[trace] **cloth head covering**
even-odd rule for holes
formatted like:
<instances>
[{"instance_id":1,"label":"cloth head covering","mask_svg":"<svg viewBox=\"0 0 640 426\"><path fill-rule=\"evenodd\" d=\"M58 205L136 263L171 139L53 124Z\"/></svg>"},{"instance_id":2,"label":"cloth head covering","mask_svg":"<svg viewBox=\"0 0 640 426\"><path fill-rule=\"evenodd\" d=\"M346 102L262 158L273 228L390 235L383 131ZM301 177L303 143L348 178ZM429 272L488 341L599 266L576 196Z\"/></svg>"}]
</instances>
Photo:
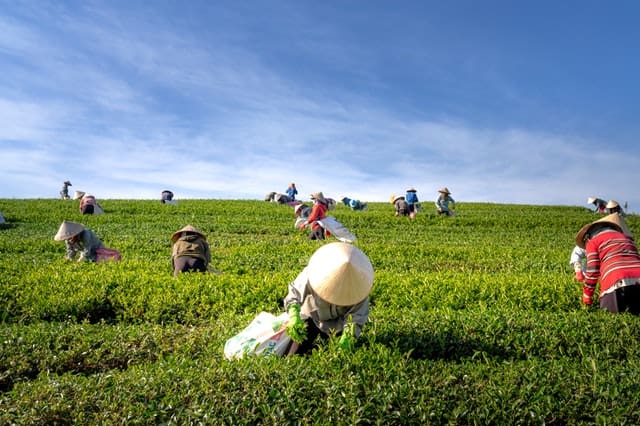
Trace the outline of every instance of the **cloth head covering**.
<instances>
[{"instance_id":1,"label":"cloth head covering","mask_svg":"<svg viewBox=\"0 0 640 426\"><path fill-rule=\"evenodd\" d=\"M606 208L610 209L614 208L619 207L619 204L614 200L609 200L606 206Z\"/></svg>"},{"instance_id":2,"label":"cloth head covering","mask_svg":"<svg viewBox=\"0 0 640 426\"><path fill-rule=\"evenodd\" d=\"M339 306L351 306L364 300L369 294L373 284L374 274L372 265L368 257L358 248L350 244L342 242L335 242L324 245L314 252L310 259L307 267L309 284L317 296L328 303Z\"/></svg>"},{"instance_id":3,"label":"cloth head covering","mask_svg":"<svg viewBox=\"0 0 640 426\"><path fill-rule=\"evenodd\" d=\"M60 241L66 240L79 234L85 229L83 225L76 222L64 221L59 228L53 240Z\"/></svg>"},{"instance_id":4,"label":"cloth head covering","mask_svg":"<svg viewBox=\"0 0 640 426\"><path fill-rule=\"evenodd\" d=\"M591 223L584 225L578 232L576 236L576 245L582 248L585 248L584 238L591 228L593 226L599 223L607 223L613 225L614 228L621 232L625 235L631 237L632 235L631 231L619 213L613 213Z\"/></svg>"},{"instance_id":5,"label":"cloth head covering","mask_svg":"<svg viewBox=\"0 0 640 426\"><path fill-rule=\"evenodd\" d=\"M327 202L322 192L315 192L310 195L310 198L313 200L317 200L321 202L326 204Z\"/></svg>"},{"instance_id":6,"label":"cloth head covering","mask_svg":"<svg viewBox=\"0 0 640 426\"><path fill-rule=\"evenodd\" d=\"M451 194L447 187L443 187L439 189L438 192L449 195L450 194Z\"/></svg>"},{"instance_id":7,"label":"cloth head covering","mask_svg":"<svg viewBox=\"0 0 640 426\"><path fill-rule=\"evenodd\" d=\"M206 240L206 236L203 234L201 232L191 225L186 225L186 226L179 230L173 233L171 238L174 243L178 240L183 232L186 232L198 235L204 239Z\"/></svg>"}]
</instances>

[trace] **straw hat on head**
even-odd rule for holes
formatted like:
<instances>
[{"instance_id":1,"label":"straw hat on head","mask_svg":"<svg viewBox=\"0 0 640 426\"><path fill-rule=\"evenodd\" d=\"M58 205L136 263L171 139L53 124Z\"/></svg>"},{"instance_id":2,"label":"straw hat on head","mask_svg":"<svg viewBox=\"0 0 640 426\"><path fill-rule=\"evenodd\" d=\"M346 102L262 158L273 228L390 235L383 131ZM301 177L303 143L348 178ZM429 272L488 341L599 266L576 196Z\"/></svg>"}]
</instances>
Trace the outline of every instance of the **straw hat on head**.
<instances>
[{"instance_id":1,"label":"straw hat on head","mask_svg":"<svg viewBox=\"0 0 640 426\"><path fill-rule=\"evenodd\" d=\"M610 209L614 208L619 207L619 204L614 200L609 200L606 206L606 208Z\"/></svg>"},{"instance_id":2,"label":"straw hat on head","mask_svg":"<svg viewBox=\"0 0 640 426\"><path fill-rule=\"evenodd\" d=\"M305 206L305 205L301 203L294 206L294 215L298 215L300 212Z\"/></svg>"},{"instance_id":3,"label":"straw hat on head","mask_svg":"<svg viewBox=\"0 0 640 426\"><path fill-rule=\"evenodd\" d=\"M404 199L405 197L401 195L392 195L391 199L391 203L393 204L397 201L401 199Z\"/></svg>"},{"instance_id":4,"label":"straw hat on head","mask_svg":"<svg viewBox=\"0 0 640 426\"><path fill-rule=\"evenodd\" d=\"M77 222L63 221L59 229L54 237L54 241L63 241L73 237L79 234L85 229L83 225Z\"/></svg>"},{"instance_id":5,"label":"straw hat on head","mask_svg":"<svg viewBox=\"0 0 640 426\"><path fill-rule=\"evenodd\" d=\"M326 200L322 192L315 192L310 195L310 198L313 200L317 200L321 202L325 202L326 204Z\"/></svg>"},{"instance_id":6,"label":"straw hat on head","mask_svg":"<svg viewBox=\"0 0 640 426\"><path fill-rule=\"evenodd\" d=\"M186 226L179 230L173 233L171 238L173 242L176 242L181 236L183 232L185 232L197 235L201 237L206 240L206 236L203 234L201 232L191 225L186 225Z\"/></svg>"},{"instance_id":7,"label":"straw hat on head","mask_svg":"<svg viewBox=\"0 0 640 426\"><path fill-rule=\"evenodd\" d=\"M74 199L81 199L85 194L85 192L83 191L76 191L75 190Z\"/></svg>"},{"instance_id":8,"label":"straw hat on head","mask_svg":"<svg viewBox=\"0 0 640 426\"><path fill-rule=\"evenodd\" d=\"M67 180L62 183L70 186L72 186L71 182L68 180Z\"/></svg>"},{"instance_id":9,"label":"straw hat on head","mask_svg":"<svg viewBox=\"0 0 640 426\"><path fill-rule=\"evenodd\" d=\"M443 187L438 190L439 193L447 194L447 195L451 194L447 187Z\"/></svg>"},{"instance_id":10,"label":"straw hat on head","mask_svg":"<svg viewBox=\"0 0 640 426\"><path fill-rule=\"evenodd\" d=\"M596 198L594 197L588 197L587 202L589 204L591 204L595 202L596 200Z\"/></svg>"},{"instance_id":11,"label":"straw hat on head","mask_svg":"<svg viewBox=\"0 0 640 426\"><path fill-rule=\"evenodd\" d=\"M369 294L372 288L374 275L372 265L368 257L358 248L350 244L342 242L335 242L324 245L314 252L310 259L307 267L309 284L316 295L328 303L339 306L351 306L363 301Z\"/></svg>"},{"instance_id":12,"label":"straw hat on head","mask_svg":"<svg viewBox=\"0 0 640 426\"><path fill-rule=\"evenodd\" d=\"M631 237L632 235L631 231L620 214L618 213L613 213L606 216L591 223L584 225L578 232L576 236L576 243L579 247L584 248L585 244L584 238L593 226L599 223L607 223L613 225L614 228L621 232L625 235Z\"/></svg>"}]
</instances>

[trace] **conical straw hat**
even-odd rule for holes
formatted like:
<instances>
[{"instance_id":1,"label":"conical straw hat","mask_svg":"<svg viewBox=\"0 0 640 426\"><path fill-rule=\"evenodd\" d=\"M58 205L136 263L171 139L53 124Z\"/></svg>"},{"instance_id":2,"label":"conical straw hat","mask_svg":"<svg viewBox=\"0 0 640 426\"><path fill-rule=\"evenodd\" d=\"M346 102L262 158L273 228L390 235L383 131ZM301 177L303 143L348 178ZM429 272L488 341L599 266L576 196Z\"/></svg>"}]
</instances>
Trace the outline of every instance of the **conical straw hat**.
<instances>
[{"instance_id":1,"label":"conical straw hat","mask_svg":"<svg viewBox=\"0 0 640 426\"><path fill-rule=\"evenodd\" d=\"M54 237L54 240L61 241L66 240L76 235L77 235L85 229L83 225L79 223L67 221L63 221L57 233Z\"/></svg>"},{"instance_id":2,"label":"conical straw hat","mask_svg":"<svg viewBox=\"0 0 640 426\"><path fill-rule=\"evenodd\" d=\"M81 199L85 194L85 192L83 191L76 191L75 190L74 199Z\"/></svg>"},{"instance_id":3,"label":"conical straw hat","mask_svg":"<svg viewBox=\"0 0 640 426\"><path fill-rule=\"evenodd\" d=\"M341 242L333 242L320 247L310 258L308 268L309 284L318 297L331 304L341 306L351 306L364 300L371 291L374 276L372 264L366 255L358 248L350 244Z\"/></svg>"},{"instance_id":4,"label":"conical straw hat","mask_svg":"<svg viewBox=\"0 0 640 426\"><path fill-rule=\"evenodd\" d=\"M587 233L593 225L600 223L608 223L614 225L614 227L625 235L631 237L632 235L631 231L619 213L613 213L591 223L584 225L578 232L576 236L576 243L579 247L584 248L585 246L584 238Z\"/></svg>"},{"instance_id":5,"label":"conical straw hat","mask_svg":"<svg viewBox=\"0 0 640 426\"><path fill-rule=\"evenodd\" d=\"M619 207L619 204L614 200L609 200L606 206L606 208L610 209L614 208Z\"/></svg>"},{"instance_id":6,"label":"conical straw hat","mask_svg":"<svg viewBox=\"0 0 640 426\"><path fill-rule=\"evenodd\" d=\"M589 204L591 204L595 202L596 200L596 198L594 197L588 197L587 202Z\"/></svg>"},{"instance_id":7,"label":"conical straw hat","mask_svg":"<svg viewBox=\"0 0 640 426\"><path fill-rule=\"evenodd\" d=\"M438 190L438 192L446 194L450 194L450 192L447 187L443 187Z\"/></svg>"},{"instance_id":8,"label":"conical straw hat","mask_svg":"<svg viewBox=\"0 0 640 426\"><path fill-rule=\"evenodd\" d=\"M203 234L201 232L191 225L186 225L186 226L179 230L173 233L171 238L173 242L176 242L180 237L183 232L187 232L201 236L202 238L206 240L206 236Z\"/></svg>"}]
</instances>

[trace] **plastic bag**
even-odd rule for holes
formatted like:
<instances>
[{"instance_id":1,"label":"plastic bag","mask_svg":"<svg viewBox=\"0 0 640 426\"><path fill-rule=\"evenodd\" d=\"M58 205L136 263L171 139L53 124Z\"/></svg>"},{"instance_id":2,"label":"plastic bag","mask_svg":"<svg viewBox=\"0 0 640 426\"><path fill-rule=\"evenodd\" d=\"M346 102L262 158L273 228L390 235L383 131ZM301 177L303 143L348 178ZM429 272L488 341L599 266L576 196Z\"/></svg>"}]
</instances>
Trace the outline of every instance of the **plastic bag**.
<instances>
[{"instance_id":1,"label":"plastic bag","mask_svg":"<svg viewBox=\"0 0 640 426\"><path fill-rule=\"evenodd\" d=\"M121 261L121 255L119 251L114 249L106 248L97 248L96 251L96 262L107 261Z\"/></svg>"},{"instance_id":2,"label":"plastic bag","mask_svg":"<svg viewBox=\"0 0 640 426\"><path fill-rule=\"evenodd\" d=\"M252 321L248 326L239 333L226 341L224 347L224 354L227 359L239 359L249 355L256 355L267 356L272 355L283 356L292 340L286 333L286 326L289 317L286 312L276 316L267 312L260 312Z\"/></svg>"},{"instance_id":3,"label":"plastic bag","mask_svg":"<svg viewBox=\"0 0 640 426\"><path fill-rule=\"evenodd\" d=\"M336 237L340 241L348 243L352 243L356 241L356 237L333 216L329 216L321 220L317 221L324 229L328 231Z\"/></svg>"}]
</instances>

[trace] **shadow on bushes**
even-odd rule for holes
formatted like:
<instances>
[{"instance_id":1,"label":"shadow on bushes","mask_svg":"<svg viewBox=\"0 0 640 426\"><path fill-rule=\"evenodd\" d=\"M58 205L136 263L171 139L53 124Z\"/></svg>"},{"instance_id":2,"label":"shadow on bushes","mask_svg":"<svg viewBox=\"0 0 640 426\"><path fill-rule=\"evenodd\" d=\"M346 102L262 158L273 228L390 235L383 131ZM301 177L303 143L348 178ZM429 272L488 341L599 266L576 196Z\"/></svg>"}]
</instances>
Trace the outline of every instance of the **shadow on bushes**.
<instances>
[{"instance_id":1,"label":"shadow on bushes","mask_svg":"<svg viewBox=\"0 0 640 426\"><path fill-rule=\"evenodd\" d=\"M374 341L408 354L410 358L420 360L428 359L433 360L446 360L457 361L479 357L504 360L512 359L516 356L505 348L488 344L480 340L449 331L445 331L437 334L418 333L399 333L388 333L376 334Z\"/></svg>"}]
</instances>

